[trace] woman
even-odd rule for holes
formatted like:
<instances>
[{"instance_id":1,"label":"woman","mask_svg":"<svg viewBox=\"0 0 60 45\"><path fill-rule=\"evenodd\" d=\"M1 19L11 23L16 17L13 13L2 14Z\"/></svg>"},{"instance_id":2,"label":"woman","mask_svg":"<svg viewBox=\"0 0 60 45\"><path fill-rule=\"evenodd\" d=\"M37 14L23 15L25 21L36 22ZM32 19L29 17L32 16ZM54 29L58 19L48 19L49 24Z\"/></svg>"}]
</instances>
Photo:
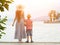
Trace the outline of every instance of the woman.
<instances>
[{"instance_id":1,"label":"woman","mask_svg":"<svg viewBox=\"0 0 60 45\"><path fill-rule=\"evenodd\" d=\"M23 37L24 39L26 37L25 32L24 21L24 17L23 6L22 5L18 5L17 7L15 19L14 20L12 25L13 27L16 20L16 26L15 35L15 39L18 39L20 43L21 42Z\"/></svg>"}]
</instances>

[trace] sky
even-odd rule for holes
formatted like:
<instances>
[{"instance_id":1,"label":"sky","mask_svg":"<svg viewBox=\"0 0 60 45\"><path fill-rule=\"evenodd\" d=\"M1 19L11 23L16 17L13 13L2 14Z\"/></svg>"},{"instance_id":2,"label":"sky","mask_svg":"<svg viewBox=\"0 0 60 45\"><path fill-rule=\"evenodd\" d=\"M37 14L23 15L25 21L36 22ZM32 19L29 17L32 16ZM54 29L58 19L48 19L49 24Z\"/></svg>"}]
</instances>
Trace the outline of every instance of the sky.
<instances>
[{"instance_id":1,"label":"sky","mask_svg":"<svg viewBox=\"0 0 60 45\"><path fill-rule=\"evenodd\" d=\"M0 14L4 16L1 17L8 16L8 19L13 19L15 15L16 7L16 5L20 4L24 6L24 12L25 18L29 12L31 15L32 20L33 19L37 17L44 16L48 16L49 11L53 9L54 10L56 10L56 12L60 12L60 0L14 0L14 2L13 3L9 5L9 11L5 10L6 11Z\"/></svg>"}]
</instances>

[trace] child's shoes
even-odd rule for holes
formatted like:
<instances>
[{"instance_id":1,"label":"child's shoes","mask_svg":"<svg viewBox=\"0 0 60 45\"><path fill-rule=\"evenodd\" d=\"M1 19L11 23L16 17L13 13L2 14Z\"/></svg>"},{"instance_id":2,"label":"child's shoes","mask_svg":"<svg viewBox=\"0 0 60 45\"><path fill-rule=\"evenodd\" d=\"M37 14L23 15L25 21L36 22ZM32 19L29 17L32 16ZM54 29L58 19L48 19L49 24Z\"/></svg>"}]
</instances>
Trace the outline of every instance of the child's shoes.
<instances>
[{"instance_id":1,"label":"child's shoes","mask_svg":"<svg viewBox=\"0 0 60 45\"><path fill-rule=\"evenodd\" d=\"M33 41L30 42L33 43Z\"/></svg>"}]
</instances>

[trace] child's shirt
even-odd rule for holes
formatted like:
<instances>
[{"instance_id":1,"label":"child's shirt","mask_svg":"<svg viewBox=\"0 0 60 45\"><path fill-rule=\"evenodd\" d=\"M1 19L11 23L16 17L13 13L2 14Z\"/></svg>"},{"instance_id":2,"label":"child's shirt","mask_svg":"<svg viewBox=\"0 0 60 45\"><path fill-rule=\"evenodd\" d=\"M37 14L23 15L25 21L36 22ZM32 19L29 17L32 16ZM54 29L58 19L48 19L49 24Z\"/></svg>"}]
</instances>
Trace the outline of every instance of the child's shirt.
<instances>
[{"instance_id":1,"label":"child's shirt","mask_svg":"<svg viewBox=\"0 0 60 45\"><path fill-rule=\"evenodd\" d=\"M26 30L32 30L32 20L31 19L27 19L26 22Z\"/></svg>"}]
</instances>

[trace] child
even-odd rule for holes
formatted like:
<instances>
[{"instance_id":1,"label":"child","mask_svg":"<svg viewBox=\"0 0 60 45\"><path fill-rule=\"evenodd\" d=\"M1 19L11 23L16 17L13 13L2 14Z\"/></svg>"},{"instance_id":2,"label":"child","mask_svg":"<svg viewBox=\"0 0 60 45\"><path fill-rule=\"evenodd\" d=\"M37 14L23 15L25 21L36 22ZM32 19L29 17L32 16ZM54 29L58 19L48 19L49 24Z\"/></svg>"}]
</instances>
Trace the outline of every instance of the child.
<instances>
[{"instance_id":1,"label":"child","mask_svg":"<svg viewBox=\"0 0 60 45\"><path fill-rule=\"evenodd\" d=\"M32 39L32 20L30 19L31 17L29 13L27 16L27 18L25 23L27 36L27 41L25 42L29 43L29 37L30 35L31 43L33 42Z\"/></svg>"}]
</instances>

